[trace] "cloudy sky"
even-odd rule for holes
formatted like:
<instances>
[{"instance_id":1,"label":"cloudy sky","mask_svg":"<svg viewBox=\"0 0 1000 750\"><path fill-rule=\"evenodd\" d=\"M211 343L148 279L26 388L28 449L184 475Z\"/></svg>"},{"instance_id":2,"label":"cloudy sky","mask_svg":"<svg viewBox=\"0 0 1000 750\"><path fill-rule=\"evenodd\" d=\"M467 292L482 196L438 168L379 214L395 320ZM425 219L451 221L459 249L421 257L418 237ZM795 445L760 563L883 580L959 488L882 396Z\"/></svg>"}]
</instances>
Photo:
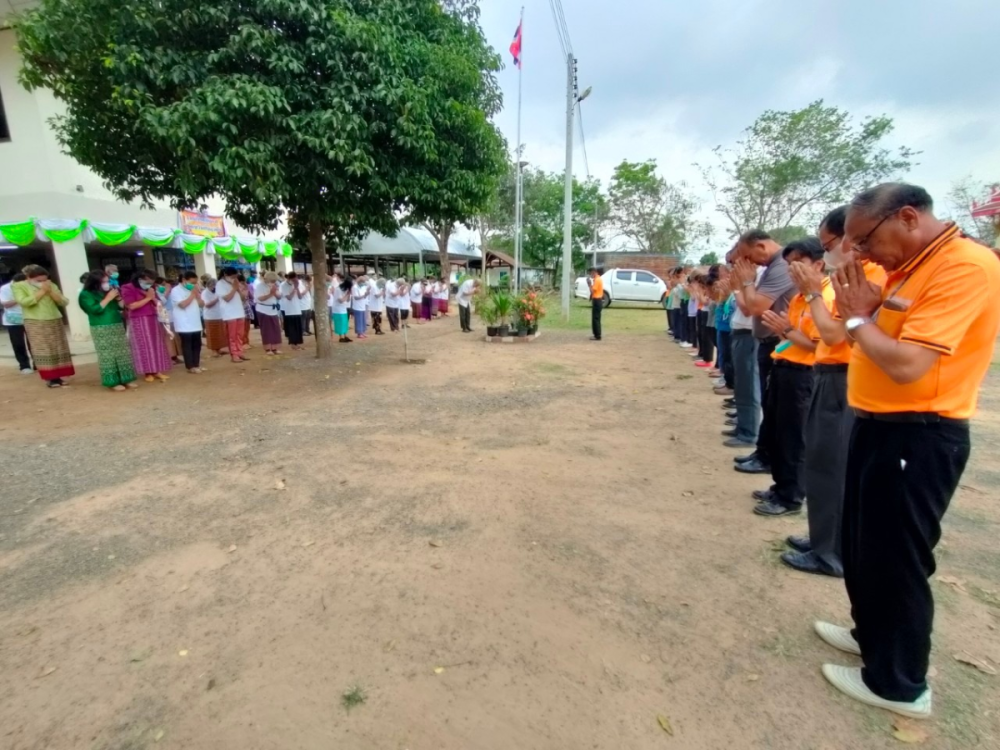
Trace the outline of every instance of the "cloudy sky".
<instances>
[{"instance_id":1,"label":"cloudy sky","mask_svg":"<svg viewBox=\"0 0 1000 750\"><path fill-rule=\"evenodd\" d=\"M897 125L891 141L923 152L906 179L927 187L943 210L952 181L967 176L1000 182L1000 74L995 65L1000 46L996 20L997 0L701 0L697 3L668 0L562 0L574 51L579 60L579 88L593 87L593 95L582 105L590 172L605 184L619 161L655 158L667 180L687 180L703 199L703 212L723 228L694 162L710 163L713 146L734 144L743 130L765 109L798 109L819 97L857 116L889 114ZM499 74L506 106L498 121L512 146L516 142L517 74L507 50L525 4L522 138L528 161L553 171L561 171L565 154L565 65L548 0L482 0L482 23L490 43L502 53L507 67ZM583 152L577 144L574 172L584 177Z\"/></svg>"}]
</instances>

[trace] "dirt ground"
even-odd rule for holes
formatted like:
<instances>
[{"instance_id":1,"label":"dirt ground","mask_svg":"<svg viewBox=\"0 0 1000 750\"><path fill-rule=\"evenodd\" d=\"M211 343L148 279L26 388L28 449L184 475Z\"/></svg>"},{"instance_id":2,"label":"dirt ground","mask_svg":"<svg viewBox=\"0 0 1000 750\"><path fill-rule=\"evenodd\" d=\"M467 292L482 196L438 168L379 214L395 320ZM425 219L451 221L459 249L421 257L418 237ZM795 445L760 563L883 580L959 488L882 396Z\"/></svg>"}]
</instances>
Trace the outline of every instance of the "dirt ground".
<instances>
[{"instance_id":1,"label":"dirt ground","mask_svg":"<svg viewBox=\"0 0 1000 750\"><path fill-rule=\"evenodd\" d=\"M266 363L258 347L243 368L215 359L200 378L176 369L170 381L120 395L101 391L95 366L82 367L72 389L49 391L13 370L0 370L2 489L0 496L0 748L7 750L273 749L286 750L768 749L825 750L895 747L891 715L855 704L829 688L818 671L822 662L857 663L819 642L810 627L816 617L845 623L847 604L841 581L790 572L776 560L784 536L804 530L805 520L753 517L750 492L766 483L732 472L732 452L721 447L722 411L703 374L664 336L662 311L615 309L607 312L605 341L595 345L584 331L548 329L531 345L490 345L459 332L456 318L411 330L414 353L425 365L403 365L399 336L336 347L335 361L317 364L308 351ZM954 660L963 651L1000 668L1000 467L1000 381L992 372L975 427L973 460L948 516L939 555L938 614L934 656L935 719L926 725L928 749L1000 748L1000 679Z\"/></svg>"}]
</instances>

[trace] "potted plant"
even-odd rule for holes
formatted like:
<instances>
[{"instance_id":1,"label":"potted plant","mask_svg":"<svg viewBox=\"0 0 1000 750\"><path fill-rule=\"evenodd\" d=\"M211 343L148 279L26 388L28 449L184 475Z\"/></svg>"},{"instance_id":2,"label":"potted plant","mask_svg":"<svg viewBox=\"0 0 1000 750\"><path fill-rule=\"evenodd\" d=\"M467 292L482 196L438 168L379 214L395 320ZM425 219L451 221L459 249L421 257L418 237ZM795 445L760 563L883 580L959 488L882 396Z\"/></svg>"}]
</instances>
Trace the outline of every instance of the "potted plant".
<instances>
[{"instance_id":1,"label":"potted plant","mask_svg":"<svg viewBox=\"0 0 1000 750\"><path fill-rule=\"evenodd\" d=\"M496 314L499 327L498 335L504 337L509 335L509 321L513 306L514 301L510 294L502 290L495 290L491 295L492 305Z\"/></svg>"},{"instance_id":2,"label":"potted plant","mask_svg":"<svg viewBox=\"0 0 1000 750\"><path fill-rule=\"evenodd\" d=\"M540 296L537 292L529 290L519 297L516 304L520 324L526 331L526 335L534 335L537 331L538 322L545 314L545 310Z\"/></svg>"},{"instance_id":3,"label":"potted plant","mask_svg":"<svg viewBox=\"0 0 1000 750\"><path fill-rule=\"evenodd\" d=\"M499 329L497 325L498 317L495 305L491 294L481 288L476 294L474 298L474 307L477 314L486 326L486 332L487 336L492 337L499 335Z\"/></svg>"}]
</instances>

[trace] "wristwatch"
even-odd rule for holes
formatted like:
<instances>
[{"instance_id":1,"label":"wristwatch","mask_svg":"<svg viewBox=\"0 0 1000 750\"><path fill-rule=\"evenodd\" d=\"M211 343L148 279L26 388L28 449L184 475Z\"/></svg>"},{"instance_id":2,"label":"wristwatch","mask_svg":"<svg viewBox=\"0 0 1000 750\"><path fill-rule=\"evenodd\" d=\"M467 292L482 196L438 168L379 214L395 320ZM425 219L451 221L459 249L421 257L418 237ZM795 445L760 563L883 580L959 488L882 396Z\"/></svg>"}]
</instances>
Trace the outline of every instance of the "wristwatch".
<instances>
[{"instance_id":1,"label":"wristwatch","mask_svg":"<svg viewBox=\"0 0 1000 750\"><path fill-rule=\"evenodd\" d=\"M872 318L867 316L850 317L845 323L845 327L848 333L852 333L861 326L874 322Z\"/></svg>"},{"instance_id":2,"label":"wristwatch","mask_svg":"<svg viewBox=\"0 0 1000 750\"><path fill-rule=\"evenodd\" d=\"M807 304L812 302L815 298L816 299L822 296L818 293L811 292L804 295L804 299Z\"/></svg>"},{"instance_id":3,"label":"wristwatch","mask_svg":"<svg viewBox=\"0 0 1000 750\"><path fill-rule=\"evenodd\" d=\"M750 280L748 281L743 281L742 284L743 287L747 287L755 284L755 280Z\"/></svg>"}]
</instances>

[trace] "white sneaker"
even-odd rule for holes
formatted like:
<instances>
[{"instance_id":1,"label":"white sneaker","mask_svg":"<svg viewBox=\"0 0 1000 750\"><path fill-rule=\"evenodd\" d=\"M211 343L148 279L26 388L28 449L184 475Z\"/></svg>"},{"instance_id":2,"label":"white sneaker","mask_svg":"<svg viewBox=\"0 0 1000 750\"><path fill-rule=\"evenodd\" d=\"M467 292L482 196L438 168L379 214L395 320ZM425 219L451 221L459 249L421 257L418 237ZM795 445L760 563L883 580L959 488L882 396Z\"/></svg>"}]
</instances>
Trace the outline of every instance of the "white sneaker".
<instances>
[{"instance_id":1,"label":"white sneaker","mask_svg":"<svg viewBox=\"0 0 1000 750\"><path fill-rule=\"evenodd\" d=\"M823 664L822 669L823 676L836 688L853 699L871 706L884 709L903 716L915 719L926 719L930 717L932 709L932 691L930 687L917 699L911 702L900 702L883 699L871 691L863 682L860 667L846 667L828 664Z\"/></svg>"},{"instance_id":2,"label":"white sneaker","mask_svg":"<svg viewBox=\"0 0 1000 750\"><path fill-rule=\"evenodd\" d=\"M20 370L21 375L31 375L33 374L33 370L29 368L25 368Z\"/></svg>"},{"instance_id":3,"label":"white sneaker","mask_svg":"<svg viewBox=\"0 0 1000 750\"><path fill-rule=\"evenodd\" d=\"M693 345L687 342L681 342L680 347L685 349L689 349L693 347Z\"/></svg>"},{"instance_id":4,"label":"white sneaker","mask_svg":"<svg viewBox=\"0 0 1000 750\"><path fill-rule=\"evenodd\" d=\"M837 649L847 653L860 656L861 650L859 645L851 633L850 629L832 624L822 621L815 621L814 626L815 632L823 641Z\"/></svg>"},{"instance_id":5,"label":"white sneaker","mask_svg":"<svg viewBox=\"0 0 1000 750\"><path fill-rule=\"evenodd\" d=\"M721 387L725 386L725 377L719 377L712 381L714 387Z\"/></svg>"}]
</instances>

